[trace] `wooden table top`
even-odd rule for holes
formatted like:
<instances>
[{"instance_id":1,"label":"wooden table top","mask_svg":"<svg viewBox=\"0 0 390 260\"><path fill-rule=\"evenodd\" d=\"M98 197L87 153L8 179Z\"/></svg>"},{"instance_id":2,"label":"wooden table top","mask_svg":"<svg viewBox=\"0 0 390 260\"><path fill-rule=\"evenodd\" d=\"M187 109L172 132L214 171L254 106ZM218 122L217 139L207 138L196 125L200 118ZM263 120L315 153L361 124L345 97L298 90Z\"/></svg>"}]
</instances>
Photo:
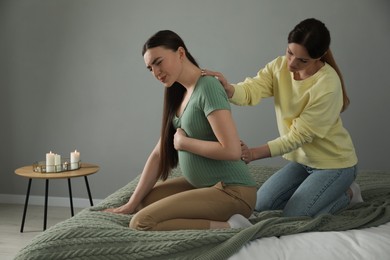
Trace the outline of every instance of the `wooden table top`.
<instances>
[{"instance_id":1,"label":"wooden table top","mask_svg":"<svg viewBox=\"0 0 390 260\"><path fill-rule=\"evenodd\" d=\"M101 168L97 165L88 163L81 163L81 167L79 169L54 173L45 173L37 172L33 171L33 166L31 165L22 167L15 170L15 173L18 175L29 178L48 179L52 179L71 178L85 176L93 174L97 172Z\"/></svg>"}]
</instances>

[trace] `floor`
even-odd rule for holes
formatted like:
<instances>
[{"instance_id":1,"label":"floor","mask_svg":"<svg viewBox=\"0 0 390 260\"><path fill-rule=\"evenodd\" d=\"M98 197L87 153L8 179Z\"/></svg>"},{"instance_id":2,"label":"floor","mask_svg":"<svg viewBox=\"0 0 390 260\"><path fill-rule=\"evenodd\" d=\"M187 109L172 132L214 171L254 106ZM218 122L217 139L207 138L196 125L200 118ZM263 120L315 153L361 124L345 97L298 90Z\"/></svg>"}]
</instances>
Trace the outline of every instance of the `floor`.
<instances>
[{"instance_id":1,"label":"floor","mask_svg":"<svg viewBox=\"0 0 390 260\"><path fill-rule=\"evenodd\" d=\"M23 233L20 233L21 222L23 213L23 205L19 204L0 204L0 260L12 260L20 249L24 247L31 239L42 232L43 228L43 218L44 210L43 206L39 206L29 205L27 211L26 219ZM72 216L69 207L49 207L47 215L47 228ZM78 208L74 208L74 214L78 213L82 209Z\"/></svg>"}]
</instances>

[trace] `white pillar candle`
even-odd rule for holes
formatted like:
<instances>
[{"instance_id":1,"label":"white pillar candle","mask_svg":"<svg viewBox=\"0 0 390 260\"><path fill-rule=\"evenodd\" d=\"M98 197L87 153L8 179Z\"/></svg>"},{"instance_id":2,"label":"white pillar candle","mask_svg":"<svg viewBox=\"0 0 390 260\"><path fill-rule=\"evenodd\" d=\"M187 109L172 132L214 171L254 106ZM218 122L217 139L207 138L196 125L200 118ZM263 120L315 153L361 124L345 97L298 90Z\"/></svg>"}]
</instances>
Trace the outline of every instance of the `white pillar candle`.
<instances>
[{"instance_id":1,"label":"white pillar candle","mask_svg":"<svg viewBox=\"0 0 390 260\"><path fill-rule=\"evenodd\" d=\"M53 154L50 150L50 153L46 153L46 172L55 172L55 157L54 152Z\"/></svg>"},{"instance_id":2,"label":"white pillar candle","mask_svg":"<svg viewBox=\"0 0 390 260\"><path fill-rule=\"evenodd\" d=\"M61 159L61 155L57 154L55 154L55 164L56 172L61 172L62 170Z\"/></svg>"},{"instance_id":3,"label":"white pillar candle","mask_svg":"<svg viewBox=\"0 0 390 260\"><path fill-rule=\"evenodd\" d=\"M71 170L78 169L79 167L80 155L80 151L79 153L76 149L75 151L70 153L70 160L71 166Z\"/></svg>"}]
</instances>

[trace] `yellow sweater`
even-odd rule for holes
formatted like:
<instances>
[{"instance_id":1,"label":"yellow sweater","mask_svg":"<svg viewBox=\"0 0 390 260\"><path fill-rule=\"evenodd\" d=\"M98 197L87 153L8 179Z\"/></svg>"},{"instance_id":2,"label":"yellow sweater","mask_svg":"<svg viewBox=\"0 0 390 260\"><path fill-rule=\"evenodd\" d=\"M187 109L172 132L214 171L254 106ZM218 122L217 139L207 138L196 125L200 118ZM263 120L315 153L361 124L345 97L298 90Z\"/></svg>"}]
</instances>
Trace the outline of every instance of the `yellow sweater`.
<instances>
[{"instance_id":1,"label":"yellow sweater","mask_svg":"<svg viewBox=\"0 0 390 260\"><path fill-rule=\"evenodd\" d=\"M275 59L258 72L257 76L253 78L246 78L244 82L234 85L235 91L230 101L237 105L257 105L262 98L273 96L278 127L280 137L268 142L272 157L281 155L288 160L297 162L314 168L329 169L350 167L357 164L357 158L351 138L347 130L343 127L340 112L343 104L341 82L336 72L330 65L326 64L314 75L304 80L297 81L293 79L293 74L287 69L286 56Z\"/></svg>"}]
</instances>

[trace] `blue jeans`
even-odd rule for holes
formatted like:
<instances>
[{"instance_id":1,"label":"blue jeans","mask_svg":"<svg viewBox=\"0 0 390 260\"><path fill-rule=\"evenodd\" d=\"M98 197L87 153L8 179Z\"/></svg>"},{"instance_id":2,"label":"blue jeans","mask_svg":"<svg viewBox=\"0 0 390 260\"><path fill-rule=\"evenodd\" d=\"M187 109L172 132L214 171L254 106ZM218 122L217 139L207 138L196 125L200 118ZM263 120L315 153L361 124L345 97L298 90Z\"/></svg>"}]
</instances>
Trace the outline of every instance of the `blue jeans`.
<instances>
[{"instance_id":1,"label":"blue jeans","mask_svg":"<svg viewBox=\"0 0 390 260\"><path fill-rule=\"evenodd\" d=\"M343 209L349 205L350 197L347 192L350 186L355 179L357 174L357 166L339 169L316 169L294 162L290 162L285 166L274 174L261 186L257 192L257 199L255 211L276 210L283 210L283 216L308 216L313 217L322 214L328 213L333 214Z\"/></svg>"}]
</instances>

